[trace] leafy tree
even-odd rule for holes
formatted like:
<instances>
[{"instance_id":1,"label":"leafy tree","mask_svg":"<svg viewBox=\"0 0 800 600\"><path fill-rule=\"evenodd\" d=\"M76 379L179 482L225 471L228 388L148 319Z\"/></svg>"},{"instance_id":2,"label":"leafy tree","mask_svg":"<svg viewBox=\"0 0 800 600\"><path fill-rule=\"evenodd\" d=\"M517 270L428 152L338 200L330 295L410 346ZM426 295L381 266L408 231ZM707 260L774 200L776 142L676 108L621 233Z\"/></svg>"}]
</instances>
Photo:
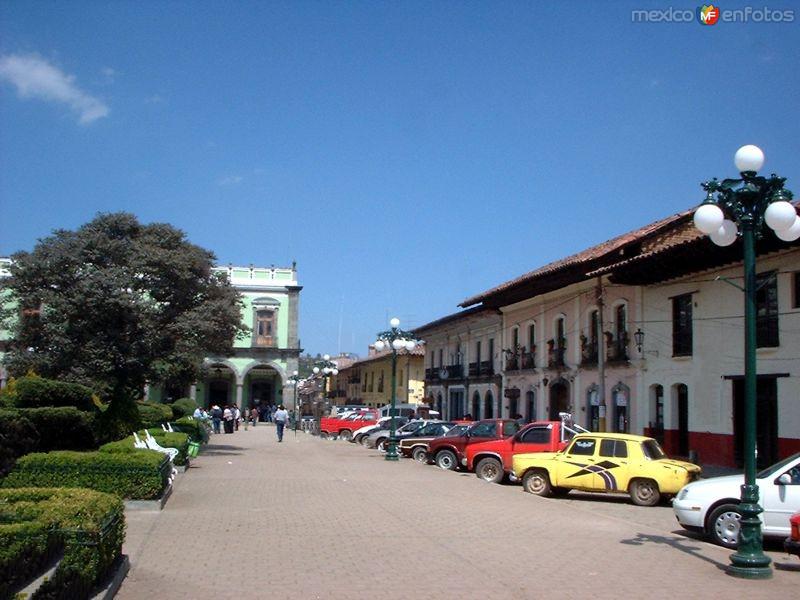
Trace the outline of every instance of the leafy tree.
<instances>
[{"instance_id":1,"label":"leafy tree","mask_svg":"<svg viewBox=\"0 0 800 600\"><path fill-rule=\"evenodd\" d=\"M101 214L75 231L59 230L38 242L33 251L14 254L10 277L3 284L13 304L7 304L3 318L11 334L10 348L5 360L11 374L20 375L31 369L44 376L91 385L112 398L112 405L138 398L146 381L186 385L198 377L203 356L231 353L234 338L248 330L241 323L241 299L223 275L212 272L213 254L187 241L184 233L167 224L140 224L134 215L123 213Z\"/></svg>"}]
</instances>

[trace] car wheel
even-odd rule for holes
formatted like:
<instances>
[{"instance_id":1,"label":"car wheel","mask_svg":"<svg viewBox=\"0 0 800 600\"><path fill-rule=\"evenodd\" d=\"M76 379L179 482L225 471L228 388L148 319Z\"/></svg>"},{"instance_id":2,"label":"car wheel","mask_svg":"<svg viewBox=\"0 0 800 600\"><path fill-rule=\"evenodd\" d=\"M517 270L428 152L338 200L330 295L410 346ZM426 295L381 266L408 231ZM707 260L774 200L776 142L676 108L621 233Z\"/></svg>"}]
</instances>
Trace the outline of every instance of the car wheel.
<instances>
[{"instance_id":1,"label":"car wheel","mask_svg":"<svg viewBox=\"0 0 800 600\"><path fill-rule=\"evenodd\" d=\"M365 447L367 447L368 441L368 435L363 435L360 440L360 444Z\"/></svg>"},{"instance_id":2,"label":"car wheel","mask_svg":"<svg viewBox=\"0 0 800 600\"><path fill-rule=\"evenodd\" d=\"M548 473L543 470L533 470L525 473L522 481L523 489L529 493L545 497L550 496L552 492L552 489Z\"/></svg>"},{"instance_id":3,"label":"car wheel","mask_svg":"<svg viewBox=\"0 0 800 600\"><path fill-rule=\"evenodd\" d=\"M351 440L351 442L358 444L361 444L362 442L363 435L361 434L357 434L359 435L355 435Z\"/></svg>"},{"instance_id":4,"label":"car wheel","mask_svg":"<svg viewBox=\"0 0 800 600\"><path fill-rule=\"evenodd\" d=\"M322 433L321 431L319 435L320 439L327 439L328 437L328 433L323 431Z\"/></svg>"},{"instance_id":5,"label":"car wheel","mask_svg":"<svg viewBox=\"0 0 800 600\"><path fill-rule=\"evenodd\" d=\"M740 528L741 513L739 507L734 504L723 504L715 509L709 517L707 529L713 541L717 544L730 549L736 549L738 545L738 539Z\"/></svg>"},{"instance_id":6,"label":"car wheel","mask_svg":"<svg viewBox=\"0 0 800 600\"><path fill-rule=\"evenodd\" d=\"M484 458L479 461L475 470L477 477L485 481L492 483L499 483L503 480L504 473L501 462L494 458Z\"/></svg>"},{"instance_id":7,"label":"car wheel","mask_svg":"<svg viewBox=\"0 0 800 600\"><path fill-rule=\"evenodd\" d=\"M650 479L639 479L632 481L629 487L629 494L634 504L641 506L654 506L659 502L661 495L656 482Z\"/></svg>"},{"instance_id":8,"label":"car wheel","mask_svg":"<svg viewBox=\"0 0 800 600\"><path fill-rule=\"evenodd\" d=\"M350 440L352 436L352 432L349 430L344 429L346 430L342 430L339 434L339 439L346 441Z\"/></svg>"},{"instance_id":9,"label":"car wheel","mask_svg":"<svg viewBox=\"0 0 800 600\"><path fill-rule=\"evenodd\" d=\"M457 466L457 460L455 455L452 451L448 450L443 450L438 452L435 458L435 464L439 467L444 470L455 470Z\"/></svg>"},{"instance_id":10,"label":"car wheel","mask_svg":"<svg viewBox=\"0 0 800 600\"><path fill-rule=\"evenodd\" d=\"M418 462L427 463L427 450L423 447L416 447L412 452L412 458Z\"/></svg>"}]
</instances>

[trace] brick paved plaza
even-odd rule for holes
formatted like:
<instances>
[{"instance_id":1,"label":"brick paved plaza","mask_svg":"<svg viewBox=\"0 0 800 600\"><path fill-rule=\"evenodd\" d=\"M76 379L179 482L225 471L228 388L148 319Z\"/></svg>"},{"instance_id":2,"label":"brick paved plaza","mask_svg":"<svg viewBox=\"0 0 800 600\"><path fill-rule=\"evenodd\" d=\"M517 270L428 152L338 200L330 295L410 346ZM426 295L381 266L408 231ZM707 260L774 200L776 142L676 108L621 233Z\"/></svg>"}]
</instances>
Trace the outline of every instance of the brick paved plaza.
<instances>
[{"instance_id":1,"label":"brick paved plaza","mask_svg":"<svg viewBox=\"0 0 800 600\"><path fill-rule=\"evenodd\" d=\"M325 441L300 433L288 432L283 444L277 444L272 426L260 426L231 435L217 435L187 473L179 476L174 493L161 513L129 512L126 551L133 566L118 596L121 600L148 598L475 598L610 597L685 598L794 597L800 578L800 562L772 544L770 552L778 567L771 581L743 581L723 574L729 551L680 534L669 507L641 508L622 501L571 496L566 500L538 498L522 492L520 486L484 484L472 474L451 473L407 460L387 464L379 454L345 442Z\"/></svg>"}]
</instances>

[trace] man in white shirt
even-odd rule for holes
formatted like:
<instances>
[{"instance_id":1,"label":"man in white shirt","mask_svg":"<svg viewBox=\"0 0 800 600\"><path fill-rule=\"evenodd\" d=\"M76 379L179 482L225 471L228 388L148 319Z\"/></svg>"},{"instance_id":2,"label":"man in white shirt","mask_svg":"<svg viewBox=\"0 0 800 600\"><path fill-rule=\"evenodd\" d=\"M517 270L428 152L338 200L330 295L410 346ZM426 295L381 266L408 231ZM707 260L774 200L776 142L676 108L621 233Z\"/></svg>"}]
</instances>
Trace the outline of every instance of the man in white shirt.
<instances>
[{"instance_id":1,"label":"man in white shirt","mask_svg":"<svg viewBox=\"0 0 800 600\"><path fill-rule=\"evenodd\" d=\"M289 416L284 406L280 404L274 415L274 420L276 425L277 431L278 442L282 442L283 437L284 429L288 421Z\"/></svg>"}]
</instances>

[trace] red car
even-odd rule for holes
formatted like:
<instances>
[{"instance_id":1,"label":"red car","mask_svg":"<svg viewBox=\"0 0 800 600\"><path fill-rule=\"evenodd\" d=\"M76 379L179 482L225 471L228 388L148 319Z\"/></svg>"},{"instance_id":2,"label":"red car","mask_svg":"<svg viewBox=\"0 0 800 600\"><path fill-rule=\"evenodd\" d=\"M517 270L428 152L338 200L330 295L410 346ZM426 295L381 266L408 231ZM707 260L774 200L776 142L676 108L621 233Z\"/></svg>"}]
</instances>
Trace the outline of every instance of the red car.
<instances>
[{"instance_id":1,"label":"red car","mask_svg":"<svg viewBox=\"0 0 800 600\"><path fill-rule=\"evenodd\" d=\"M566 447L567 444L578 431L586 431L579 427L567 425L561 421L540 421L526 425L512 437L483 441L466 446L464 465L468 471L474 471L478 477L492 483L500 483L506 474L511 475L513 454L536 452L556 452Z\"/></svg>"},{"instance_id":2,"label":"red car","mask_svg":"<svg viewBox=\"0 0 800 600\"><path fill-rule=\"evenodd\" d=\"M790 517L790 524L791 530L790 537L786 538L784 543L784 547L787 553L794 554L800 557L800 511Z\"/></svg>"},{"instance_id":3,"label":"red car","mask_svg":"<svg viewBox=\"0 0 800 600\"><path fill-rule=\"evenodd\" d=\"M469 445L490 440L501 439L512 436L518 431L520 427L517 421L508 419L488 419L477 422L460 436L446 436L433 439L429 443L427 455L428 462L432 462L441 468L447 470L455 470L459 465L466 464L465 450Z\"/></svg>"},{"instance_id":4,"label":"red car","mask_svg":"<svg viewBox=\"0 0 800 600\"><path fill-rule=\"evenodd\" d=\"M349 440L353 431L365 426L377 424L379 416L377 412L373 411L364 411L357 413L353 413L344 418L334 417L325 417L320 420L320 437L338 436L340 439Z\"/></svg>"}]
</instances>

